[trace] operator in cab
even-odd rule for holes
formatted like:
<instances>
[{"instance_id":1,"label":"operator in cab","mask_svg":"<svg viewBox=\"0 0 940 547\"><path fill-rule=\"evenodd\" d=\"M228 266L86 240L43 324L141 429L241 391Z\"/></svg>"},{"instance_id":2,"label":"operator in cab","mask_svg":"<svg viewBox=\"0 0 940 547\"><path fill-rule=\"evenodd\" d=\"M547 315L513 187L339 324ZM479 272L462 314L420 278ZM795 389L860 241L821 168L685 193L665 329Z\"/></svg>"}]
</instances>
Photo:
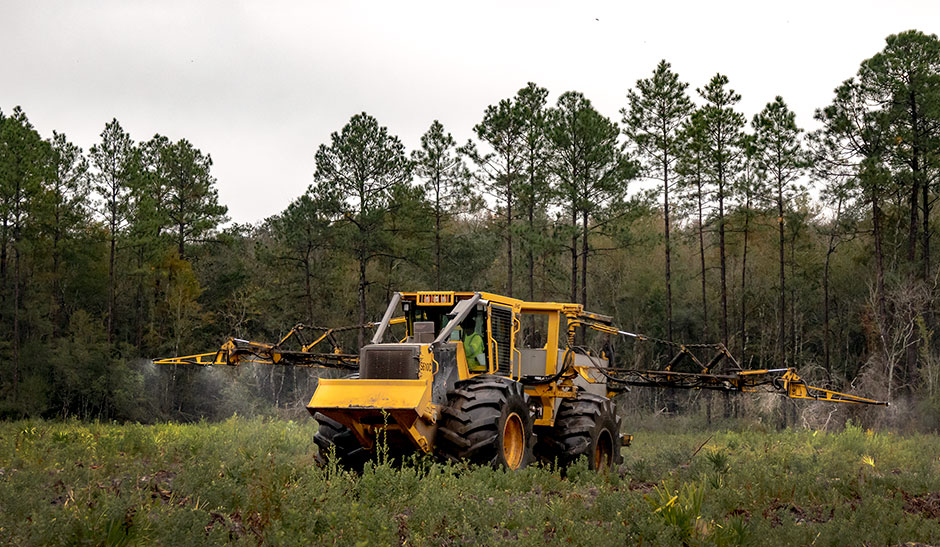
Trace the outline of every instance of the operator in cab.
<instances>
[{"instance_id":1,"label":"operator in cab","mask_svg":"<svg viewBox=\"0 0 940 547\"><path fill-rule=\"evenodd\" d=\"M487 371L484 339L481 333L482 330L481 323L475 313L467 317L460 325L462 333L462 343L468 366L470 372L482 372Z\"/></svg>"}]
</instances>

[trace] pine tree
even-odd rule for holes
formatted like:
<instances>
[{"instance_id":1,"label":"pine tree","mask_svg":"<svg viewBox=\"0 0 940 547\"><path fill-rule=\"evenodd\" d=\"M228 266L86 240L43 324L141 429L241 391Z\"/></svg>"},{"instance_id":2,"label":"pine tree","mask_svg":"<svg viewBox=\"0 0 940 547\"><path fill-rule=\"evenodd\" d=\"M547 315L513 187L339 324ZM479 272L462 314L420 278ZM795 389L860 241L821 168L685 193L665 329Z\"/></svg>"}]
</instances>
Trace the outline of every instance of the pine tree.
<instances>
[{"instance_id":1,"label":"pine tree","mask_svg":"<svg viewBox=\"0 0 940 547\"><path fill-rule=\"evenodd\" d=\"M89 149L92 168L92 188L100 198L100 212L106 224L109 244L107 311L106 333L108 344L113 341L115 306L116 258L118 241L127 226L131 203L131 191L135 174L134 143L115 118L111 120L101 134L101 142Z\"/></svg>"},{"instance_id":2,"label":"pine tree","mask_svg":"<svg viewBox=\"0 0 940 547\"><path fill-rule=\"evenodd\" d=\"M369 285L368 268L370 262L385 251L389 245L387 232L384 228L384 217L395 189L411 181L411 165L404 152L404 147L398 137L389 134L387 128L379 125L376 119L364 112L353 116L340 132L332 132L330 145L322 145L317 149L313 191L316 195L335 201L337 212L352 231L350 246L358 266L358 320L360 325L367 324L366 293ZM360 348L365 342L364 327L359 328L358 341Z\"/></svg>"},{"instance_id":3,"label":"pine tree","mask_svg":"<svg viewBox=\"0 0 940 547\"><path fill-rule=\"evenodd\" d=\"M63 322L62 311L65 304L62 281L63 273L62 269L64 248L69 246L76 234L90 219L90 210L87 204L89 191L88 182L88 162L80 148L68 141L64 134L53 132L52 144L52 175L45 186L43 199L44 215L44 223L43 230L51 240L52 294L50 314L54 336L67 325Z\"/></svg>"},{"instance_id":4,"label":"pine tree","mask_svg":"<svg viewBox=\"0 0 940 547\"><path fill-rule=\"evenodd\" d=\"M876 292L876 313L879 321L884 322L887 316L883 238L883 203L891 191L884 159L889 140L889 131L881 115L870 110L856 79L849 79L836 88L834 100L829 106L816 110L815 119L823 126L812 134L814 168L817 176L842 182L834 187L847 196L856 196L871 208L872 237L875 262Z\"/></svg>"},{"instance_id":5,"label":"pine tree","mask_svg":"<svg viewBox=\"0 0 940 547\"><path fill-rule=\"evenodd\" d=\"M746 135L741 143L744 150L741 173L735 180L735 193L740 197L739 211L744 216L741 267L740 318L740 351L738 356L742 363L747 361L748 340L747 329L748 290L747 286L748 274L748 264L749 238L751 234L751 219L757 214L764 196L764 173L758 161L758 150L755 144L755 135Z\"/></svg>"},{"instance_id":6,"label":"pine tree","mask_svg":"<svg viewBox=\"0 0 940 547\"><path fill-rule=\"evenodd\" d=\"M310 188L303 195L291 202L282 213L271 218L266 222L283 250L278 258L287 263L299 265L303 276L305 321L310 325L318 318L314 295L315 290L314 285L315 280L322 279L330 261L330 253L334 244L334 232L333 228L335 205L320 197Z\"/></svg>"},{"instance_id":7,"label":"pine tree","mask_svg":"<svg viewBox=\"0 0 940 547\"><path fill-rule=\"evenodd\" d=\"M412 160L416 175L423 180L425 193L431 201L431 207L434 220L434 285L439 291L442 287L442 264L444 251L442 245L443 231L445 224L451 220L461 208L471 200L469 181L469 173L462 159L456 151L456 142L439 121L435 120L427 131L421 138L421 149L412 152Z\"/></svg>"},{"instance_id":8,"label":"pine tree","mask_svg":"<svg viewBox=\"0 0 940 547\"><path fill-rule=\"evenodd\" d=\"M184 138L168 146L164 155L167 195L167 213L169 224L176 232L175 237L179 259L185 259L185 245L209 232L226 220L227 207L219 204L214 178L211 173L212 160L210 155L205 155Z\"/></svg>"},{"instance_id":9,"label":"pine tree","mask_svg":"<svg viewBox=\"0 0 940 547\"><path fill-rule=\"evenodd\" d=\"M777 96L773 102L767 104L761 112L754 116L752 123L755 133L756 154L760 168L766 173L773 192L771 199L776 205L778 230L779 281L778 348L778 356L781 366L786 364L785 337L786 283L784 254L785 250L785 228L784 223L787 204L804 194L805 190L799 183L806 161L800 139L801 130L797 127L794 114L787 106L782 97Z\"/></svg>"},{"instance_id":10,"label":"pine tree","mask_svg":"<svg viewBox=\"0 0 940 547\"><path fill-rule=\"evenodd\" d=\"M508 296L513 296L513 240L514 222L518 213L515 209L518 201L519 185L523 179L524 157L524 128L518 105L509 99L505 99L494 105L485 108L483 120L473 128L478 140L489 148L488 152L480 152L474 144L469 142L460 150L470 158L479 170L476 174L476 178L486 193L493 198L499 209L502 222L501 231L506 243L506 285L504 293Z\"/></svg>"},{"instance_id":11,"label":"pine tree","mask_svg":"<svg viewBox=\"0 0 940 547\"><path fill-rule=\"evenodd\" d=\"M527 269L527 298L531 301L535 301L535 271L536 255L546 251L546 229L538 224L545 209L552 196L550 182L550 164L551 154L547 123L548 110L546 106L547 102L548 90L530 82L525 87L519 90L515 98L519 111L523 134L523 178L519 186L519 202L525 213L525 224L520 238L526 253Z\"/></svg>"},{"instance_id":12,"label":"pine tree","mask_svg":"<svg viewBox=\"0 0 940 547\"><path fill-rule=\"evenodd\" d=\"M728 77L717 73L703 89L699 89L698 93L707 103L701 107L705 142L704 158L707 173L714 186L714 196L717 201L717 219L719 239L720 287L722 314L722 341L726 346L729 342L727 299L727 275L725 233L725 206L731 190L730 183L737 169L741 158L743 130L745 123L744 116L734 110L734 106L740 101L741 97L731 89L727 89Z\"/></svg>"},{"instance_id":13,"label":"pine tree","mask_svg":"<svg viewBox=\"0 0 940 547\"><path fill-rule=\"evenodd\" d=\"M908 195L908 212L909 216L907 258L911 265L915 263L919 238L921 251L920 277L927 280L930 276L930 214L933 203L930 193L932 188L940 178L940 156L935 151L940 138L940 112L937 107L940 102L940 41L935 34L927 35L915 29L886 37L886 45L883 50L861 64L857 78L859 89L869 104L873 105L887 127L893 140L885 149L885 160L891 165L896 182ZM918 225L919 216L922 220L922 229Z\"/></svg>"},{"instance_id":14,"label":"pine tree","mask_svg":"<svg viewBox=\"0 0 940 547\"><path fill-rule=\"evenodd\" d=\"M693 106L686 92L687 84L680 81L678 75L671 71L671 65L663 59L657 66L651 78L638 80L636 85L637 90L628 92L629 109L622 109L624 132L635 145L642 164L644 175L662 182L664 228L667 340L673 340L673 332L670 223L670 190L674 183L670 180L679 152L681 127L693 110Z\"/></svg>"},{"instance_id":15,"label":"pine tree","mask_svg":"<svg viewBox=\"0 0 940 547\"><path fill-rule=\"evenodd\" d=\"M168 213L169 205L169 176L166 156L171 144L167 137L157 134L151 139L136 146L134 152L134 164L128 208L128 227L124 239L126 247L133 251L135 267L127 272L127 276L133 279L135 283L133 314L133 339L136 346L143 350L145 338L156 339L160 335L145 337L145 325L149 324L151 333L156 334L155 326L161 322L154 315L158 306L157 295L163 288L159 286L163 272L156 271L156 265L164 262L167 253L173 242L169 231L171 227Z\"/></svg>"},{"instance_id":16,"label":"pine tree","mask_svg":"<svg viewBox=\"0 0 940 547\"><path fill-rule=\"evenodd\" d=\"M680 138L682 145L679 151L679 158L676 168L676 173L679 178L682 194L692 201L696 219L695 226L698 243L700 280L700 292L702 316L702 340L709 340L709 322L705 252L705 232L706 210L710 196L705 166L706 136L704 128L704 118L702 109L694 110L681 129Z\"/></svg>"},{"instance_id":17,"label":"pine tree","mask_svg":"<svg viewBox=\"0 0 940 547\"><path fill-rule=\"evenodd\" d=\"M636 175L636 165L628 159L623 146L618 141L619 127L595 110L588 99L578 92L566 92L559 97L556 107L549 114L549 133L554 153L553 170L558 180L558 191L571 223L571 301L587 305L587 273L590 250L589 237L592 231L603 229L607 217L611 216L609 207L625 195L628 181ZM578 292L578 260L580 256L581 284ZM581 245L578 250L578 239Z\"/></svg>"},{"instance_id":18,"label":"pine tree","mask_svg":"<svg viewBox=\"0 0 940 547\"><path fill-rule=\"evenodd\" d=\"M12 370L10 374L14 405L19 397L20 353L22 339L21 318L24 283L22 268L25 240L34 227L40 193L44 182L51 177L52 154L50 145L40 137L21 108L17 106L9 117L4 117L0 126L0 207L3 218L4 252L7 245L11 246L13 254L12 306L12 326L10 335L12 355ZM4 290L7 281L4 276Z\"/></svg>"}]
</instances>

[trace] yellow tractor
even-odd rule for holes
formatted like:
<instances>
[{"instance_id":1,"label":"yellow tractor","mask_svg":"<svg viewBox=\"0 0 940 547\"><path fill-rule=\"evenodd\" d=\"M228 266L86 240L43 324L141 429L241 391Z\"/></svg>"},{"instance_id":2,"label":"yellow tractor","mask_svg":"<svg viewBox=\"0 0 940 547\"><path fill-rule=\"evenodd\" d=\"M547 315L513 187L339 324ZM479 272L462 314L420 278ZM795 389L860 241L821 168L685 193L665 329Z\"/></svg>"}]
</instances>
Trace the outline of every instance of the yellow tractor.
<instances>
[{"instance_id":1,"label":"yellow tractor","mask_svg":"<svg viewBox=\"0 0 940 547\"><path fill-rule=\"evenodd\" d=\"M603 362L568 350L568 323L586 319L609 325L610 318L586 312L577 304L533 303L488 293L454 292L409 292L395 294L370 343L359 350L359 375L345 379L321 379L307 407L321 425L315 439L323 455L333 451L340 460L358 467L373 449L379 435L394 448L412 448L450 458L519 469L531 461L534 449L543 460L566 463L584 455L593 468L609 467L619 462L622 439L620 422L606 387L606 378L593 368ZM522 322L530 314L544 329L544 343L536 345L522 343ZM384 342L387 327L400 305L408 336L398 342ZM474 338L483 340L482 352L467 349Z\"/></svg>"},{"instance_id":2,"label":"yellow tractor","mask_svg":"<svg viewBox=\"0 0 940 547\"><path fill-rule=\"evenodd\" d=\"M370 343L361 348L358 355L342 353L330 330L297 351L284 350L285 341L305 329L300 324L275 345L230 339L217 352L156 361L163 364L233 365L242 362L312 366L359 368L357 373L342 379L321 379L307 407L320 426L315 436L321 462L332 456L348 467L359 468L372 456L380 442L397 454L416 450L455 460L519 470L535 459L564 466L584 456L591 469L609 469L622 462L621 447L629 444L633 436L624 434L612 397L635 386L746 391L771 390L796 398L862 404L885 403L806 385L793 369L742 370L722 344L680 345L617 329L610 317L586 311L580 304L526 301L484 292L421 291L395 293L375 331ZM592 351L574 343L577 337L590 329L604 337L620 336L672 345L675 355L663 370L638 370L612 367L606 351ZM393 324L404 324L404 338L387 341ZM331 352L315 354L316 345L327 339L334 346ZM714 350L714 356L705 362L696 356L697 350ZM721 362L731 363L728 372L715 373ZM691 363L692 371L677 370L682 362Z\"/></svg>"}]
</instances>

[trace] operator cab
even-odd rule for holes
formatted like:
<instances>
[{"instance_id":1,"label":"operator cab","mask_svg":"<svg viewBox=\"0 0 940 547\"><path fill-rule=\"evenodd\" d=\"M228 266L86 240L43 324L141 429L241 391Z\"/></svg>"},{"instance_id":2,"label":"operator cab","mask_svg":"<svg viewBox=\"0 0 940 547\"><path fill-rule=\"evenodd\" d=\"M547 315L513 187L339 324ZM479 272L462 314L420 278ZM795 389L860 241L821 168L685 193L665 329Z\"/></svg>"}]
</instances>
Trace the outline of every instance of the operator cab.
<instances>
[{"instance_id":1,"label":"operator cab","mask_svg":"<svg viewBox=\"0 0 940 547\"><path fill-rule=\"evenodd\" d=\"M489 373L518 378L520 374L518 348L522 339L519 320L523 301L488 293L474 292L429 291L427 292L395 292L371 342L371 346L382 345L389 349L388 343L430 345L438 365L445 366L457 361L460 365L461 377L483 373ZM404 337L400 334L393 340L387 340L385 335L391 324L404 324ZM368 351L379 351L375 348Z\"/></svg>"}]
</instances>

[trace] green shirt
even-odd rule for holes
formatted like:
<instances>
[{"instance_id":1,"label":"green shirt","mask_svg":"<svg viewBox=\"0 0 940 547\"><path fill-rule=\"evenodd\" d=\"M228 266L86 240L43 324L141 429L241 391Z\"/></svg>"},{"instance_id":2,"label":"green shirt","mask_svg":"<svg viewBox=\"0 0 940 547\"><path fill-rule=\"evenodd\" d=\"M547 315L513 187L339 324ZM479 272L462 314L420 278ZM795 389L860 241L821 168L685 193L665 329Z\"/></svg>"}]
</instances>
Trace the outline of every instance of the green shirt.
<instances>
[{"instance_id":1,"label":"green shirt","mask_svg":"<svg viewBox=\"0 0 940 547\"><path fill-rule=\"evenodd\" d=\"M475 371L485 370L485 361L483 337L479 334L474 332L467 335L463 338L463 345L469 369Z\"/></svg>"}]
</instances>

